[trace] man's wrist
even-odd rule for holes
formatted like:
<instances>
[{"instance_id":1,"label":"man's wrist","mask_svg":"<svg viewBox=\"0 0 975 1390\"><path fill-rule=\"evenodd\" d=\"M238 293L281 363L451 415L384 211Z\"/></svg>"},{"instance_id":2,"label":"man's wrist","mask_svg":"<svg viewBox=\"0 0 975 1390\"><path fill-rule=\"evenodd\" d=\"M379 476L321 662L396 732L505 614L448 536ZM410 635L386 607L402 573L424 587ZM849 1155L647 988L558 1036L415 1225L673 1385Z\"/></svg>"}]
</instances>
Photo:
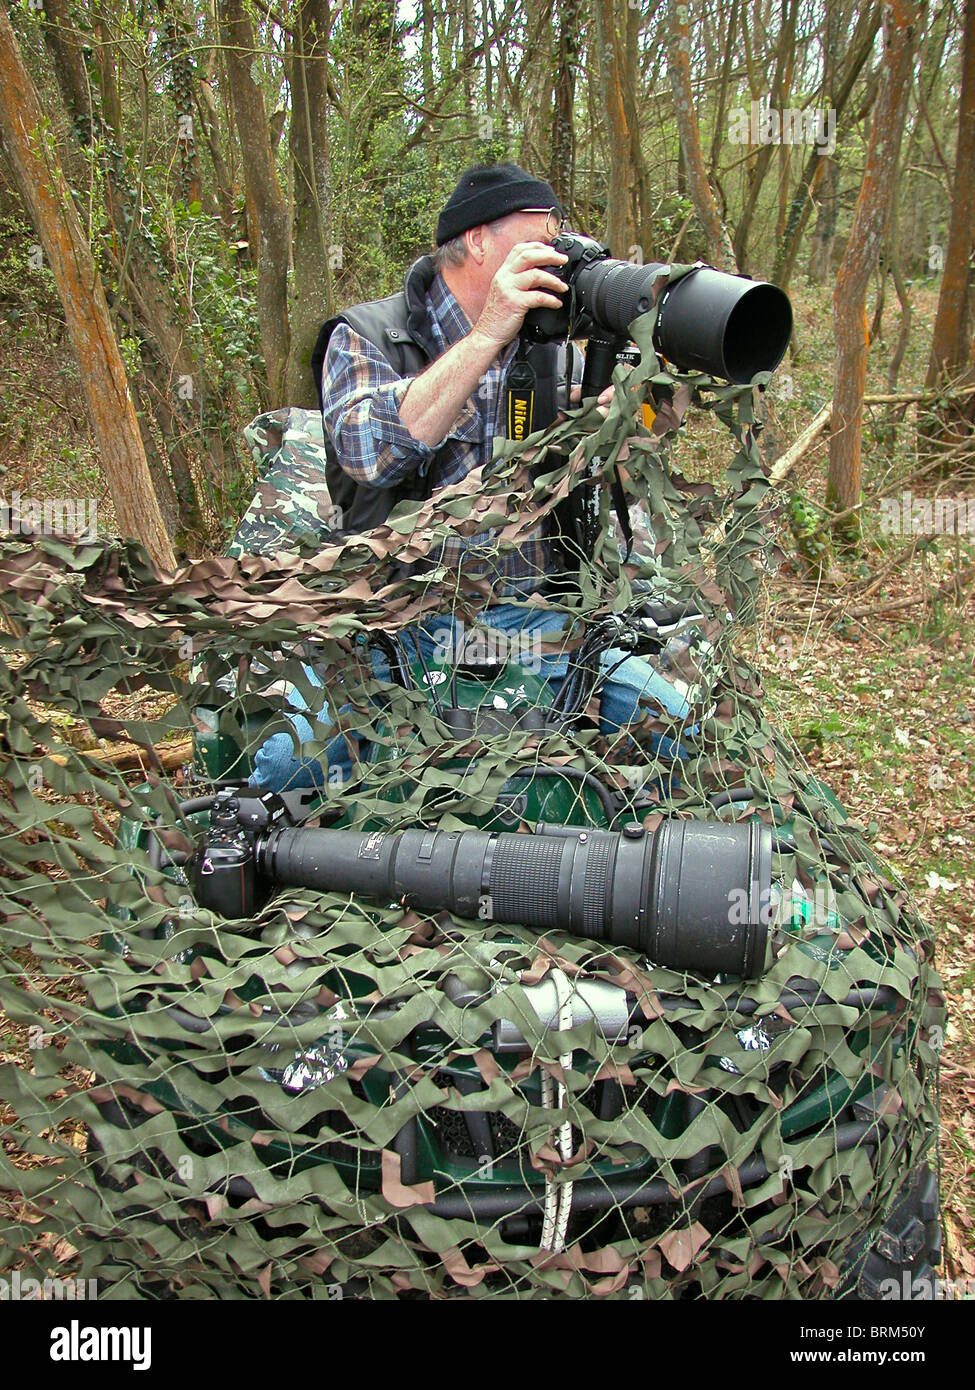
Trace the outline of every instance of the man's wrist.
<instances>
[{"instance_id":1,"label":"man's wrist","mask_svg":"<svg viewBox=\"0 0 975 1390\"><path fill-rule=\"evenodd\" d=\"M490 366L494 359L502 353L508 345L508 342L502 341L500 337L493 335L489 330L484 328L478 323L473 326L469 335L462 341L470 343L479 351L489 351L493 354L487 365Z\"/></svg>"}]
</instances>

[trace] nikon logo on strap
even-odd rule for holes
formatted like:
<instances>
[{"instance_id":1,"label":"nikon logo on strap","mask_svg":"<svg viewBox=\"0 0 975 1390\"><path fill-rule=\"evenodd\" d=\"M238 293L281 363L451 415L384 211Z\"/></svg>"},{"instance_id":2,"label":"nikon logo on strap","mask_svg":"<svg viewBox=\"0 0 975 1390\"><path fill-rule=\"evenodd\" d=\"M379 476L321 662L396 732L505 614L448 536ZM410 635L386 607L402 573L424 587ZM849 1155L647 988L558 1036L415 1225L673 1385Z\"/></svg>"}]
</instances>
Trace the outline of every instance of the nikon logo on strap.
<instances>
[{"instance_id":1,"label":"nikon logo on strap","mask_svg":"<svg viewBox=\"0 0 975 1390\"><path fill-rule=\"evenodd\" d=\"M534 415L536 374L532 364L520 357L511 364L506 381L506 434L509 439L520 441L531 435Z\"/></svg>"}]
</instances>

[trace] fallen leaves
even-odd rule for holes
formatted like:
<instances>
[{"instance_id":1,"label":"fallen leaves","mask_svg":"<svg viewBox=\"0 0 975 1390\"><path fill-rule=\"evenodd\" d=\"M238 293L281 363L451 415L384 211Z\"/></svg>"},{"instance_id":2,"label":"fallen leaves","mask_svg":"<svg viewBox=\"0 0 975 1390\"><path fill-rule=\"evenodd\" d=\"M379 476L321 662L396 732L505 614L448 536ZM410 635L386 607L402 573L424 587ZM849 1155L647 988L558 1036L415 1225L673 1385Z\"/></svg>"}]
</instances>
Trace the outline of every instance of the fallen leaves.
<instances>
[{"instance_id":1,"label":"fallen leaves","mask_svg":"<svg viewBox=\"0 0 975 1390\"><path fill-rule=\"evenodd\" d=\"M875 826L873 847L903 876L938 930L937 967L947 987L949 1016L942 1066L942 1192L947 1214L958 1223L947 1243L946 1270L950 1278L965 1275L975 1218L975 1109L967 1080L975 1073L975 871L971 771L975 740L975 721L966 699L975 665L975 596L969 591L954 613L950 644L936 631L926 638L921 613L861 624L855 644L829 628L819 603L810 614L812 595L780 582L770 597L776 635L773 652L787 651L793 659L768 666L769 639L760 639L759 665L768 676L770 718L802 741L813 771L825 779L853 821ZM917 565L905 565L897 580L910 587L924 581ZM844 599L828 611L840 614Z\"/></svg>"},{"instance_id":2,"label":"fallen leaves","mask_svg":"<svg viewBox=\"0 0 975 1390\"><path fill-rule=\"evenodd\" d=\"M943 877L933 870L927 873L925 881L932 892L945 891L954 891L961 885L957 882L953 882Z\"/></svg>"}]
</instances>

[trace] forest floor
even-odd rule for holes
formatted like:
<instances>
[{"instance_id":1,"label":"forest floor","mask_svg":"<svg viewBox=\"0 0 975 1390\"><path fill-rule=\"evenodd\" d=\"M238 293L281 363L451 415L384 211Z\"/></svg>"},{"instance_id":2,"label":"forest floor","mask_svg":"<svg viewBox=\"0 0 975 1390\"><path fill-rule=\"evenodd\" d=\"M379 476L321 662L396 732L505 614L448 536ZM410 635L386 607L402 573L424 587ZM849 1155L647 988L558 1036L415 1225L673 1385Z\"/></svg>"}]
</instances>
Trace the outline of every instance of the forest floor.
<instances>
[{"instance_id":1,"label":"forest floor","mask_svg":"<svg viewBox=\"0 0 975 1390\"><path fill-rule=\"evenodd\" d=\"M970 589L959 604L924 601L924 585L944 568L928 555L924 562L904 563L877 597L893 604L913 597L913 606L849 622L843 620L844 599L831 592L814 603L815 586L780 581L764 618L757 642L756 662L765 680L769 720L792 735L812 770L836 793L850 817L866 829L874 849L900 873L937 937L937 961L950 1009L941 1069L941 1178L946 1227L946 1276L959 1281L975 1278L975 871L975 767L975 596Z\"/></svg>"},{"instance_id":2,"label":"forest floor","mask_svg":"<svg viewBox=\"0 0 975 1390\"><path fill-rule=\"evenodd\" d=\"M947 1238L945 1276L975 1280L975 772L972 767L975 701L975 590L969 574L975 554L975 534L928 537L883 533L879 498L934 494L970 499L975 522L975 478L917 481L912 407L907 406L895 430L889 407L870 410L865 421L863 541L855 556L823 554L822 498L828 444L822 439L802 461L783 493L801 499L802 509L779 522L788 564L771 580L761 622L746 642L765 680L770 720L793 737L810 765L838 795L851 817L868 829L875 849L902 875L938 936L938 963L951 1009L941 1069L941 1176ZM29 335L5 327L0 336L0 498L54 495L96 497L100 532L112 529L112 511L84 419L78 373L51 332ZM829 292L806 288L795 295L800 355L783 363L772 392L765 442L771 456L789 444L829 399L832 386ZM934 288L916 290L916 325L897 389L908 392L920 389L936 300ZM884 391L886 360L899 323L895 304L886 311L883 338L871 356L870 391ZM708 472L709 429L688 430L687 454Z\"/></svg>"},{"instance_id":3,"label":"forest floor","mask_svg":"<svg viewBox=\"0 0 975 1390\"><path fill-rule=\"evenodd\" d=\"M960 1281L975 1279L975 787L975 583L975 474L972 457L949 478L922 469L916 450L916 405L868 407L864 420L864 493L860 546L852 555L821 553L820 508L823 504L829 440L823 436L790 476L783 492L802 503L780 522L779 537L788 561L769 586L768 602L755 638L755 657L766 684L769 720L792 735L810 766L834 790L850 816L867 829L875 850L901 874L937 935L937 962L948 998L949 1018L941 1068L941 1181L946 1233L945 1277ZM798 365L786 359L778 373L793 376L786 400L771 387L772 456L798 436L831 395L829 294L823 290L793 295L800 352ZM909 393L921 390L936 303L934 288L914 287L915 326L895 391ZM968 534L908 535L904 495L911 501L941 498L963 504L969 520ZM896 303L884 314L882 337L872 346L867 393L890 394L884 373L901 322ZM891 500L901 500L902 534L890 534Z\"/></svg>"}]
</instances>

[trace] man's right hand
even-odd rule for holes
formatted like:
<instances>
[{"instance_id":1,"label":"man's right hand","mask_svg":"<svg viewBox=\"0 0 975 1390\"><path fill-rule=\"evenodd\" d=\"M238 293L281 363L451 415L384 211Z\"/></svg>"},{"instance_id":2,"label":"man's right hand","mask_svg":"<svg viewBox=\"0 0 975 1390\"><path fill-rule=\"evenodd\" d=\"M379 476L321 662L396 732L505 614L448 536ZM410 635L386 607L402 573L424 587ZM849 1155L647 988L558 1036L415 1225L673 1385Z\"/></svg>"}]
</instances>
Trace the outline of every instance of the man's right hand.
<instances>
[{"instance_id":1,"label":"man's right hand","mask_svg":"<svg viewBox=\"0 0 975 1390\"><path fill-rule=\"evenodd\" d=\"M545 242L520 242L513 247L491 281L483 311L469 334L456 343L411 383L399 406L400 418L413 438L434 448L442 442L488 369L519 333L525 316L533 307L560 308L564 283L544 267L566 262L568 258Z\"/></svg>"},{"instance_id":2,"label":"man's right hand","mask_svg":"<svg viewBox=\"0 0 975 1390\"><path fill-rule=\"evenodd\" d=\"M561 308L566 285L544 267L566 263L569 258L548 244L540 242L523 242L514 246L491 281L485 307L471 331L503 348L518 336L527 313L534 308Z\"/></svg>"}]
</instances>

